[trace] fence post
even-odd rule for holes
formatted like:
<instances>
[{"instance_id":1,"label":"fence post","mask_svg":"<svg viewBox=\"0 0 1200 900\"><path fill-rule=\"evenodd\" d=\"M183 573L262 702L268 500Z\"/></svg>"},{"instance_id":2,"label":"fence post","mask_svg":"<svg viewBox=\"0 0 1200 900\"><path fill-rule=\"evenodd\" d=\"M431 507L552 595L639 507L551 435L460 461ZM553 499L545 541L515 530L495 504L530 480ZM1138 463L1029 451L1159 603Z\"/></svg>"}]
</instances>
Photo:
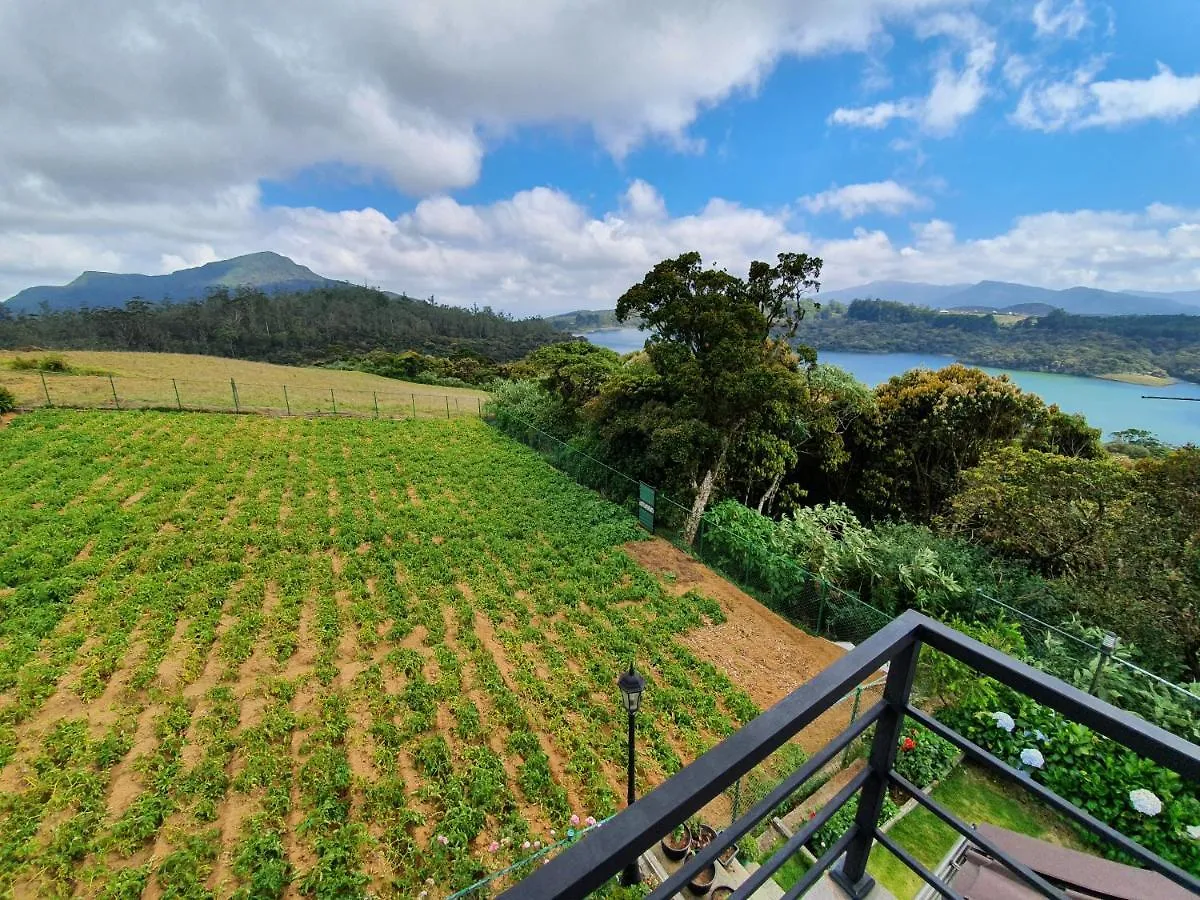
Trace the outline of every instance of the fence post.
<instances>
[{"instance_id":1,"label":"fence post","mask_svg":"<svg viewBox=\"0 0 1200 900\"><path fill-rule=\"evenodd\" d=\"M120 409L120 404L115 387L115 383L112 375L108 375L112 392L112 394L114 401L115 408Z\"/></svg>"},{"instance_id":2,"label":"fence post","mask_svg":"<svg viewBox=\"0 0 1200 900\"><path fill-rule=\"evenodd\" d=\"M236 384L233 378L231 378L231 391L235 407L235 412L240 414L240 404Z\"/></svg>"},{"instance_id":3,"label":"fence post","mask_svg":"<svg viewBox=\"0 0 1200 900\"><path fill-rule=\"evenodd\" d=\"M47 384L44 373L39 371L46 398L47 407L54 407L49 393Z\"/></svg>"},{"instance_id":4,"label":"fence post","mask_svg":"<svg viewBox=\"0 0 1200 900\"><path fill-rule=\"evenodd\" d=\"M731 827L738 818L740 810L740 801L742 778L739 778L735 783L734 788L734 792L730 822Z\"/></svg>"},{"instance_id":5,"label":"fence post","mask_svg":"<svg viewBox=\"0 0 1200 900\"><path fill-rule=\"evenodd\" d=\"M886 705L876 722L867 766L869 774L860 791L854 826L857 832L849 844L841 865L829 871L829 876L853 900L865 900L874 887L874 879L865 871L888 786L888 776L893 767L905 716L904 710L910 697L920 643L915 641L895 656L890 663L883 698Z\"/></svg>"},{"instance_id":6,"label":"fence post","mask_svg":"<svg viewBox=\"0 0 1200 900\"><path fill-rule=\"evenodd\" d=\"M172 378L173 387L177 402L177 407L179 411L183 411L180 394L177 386L176 379Z\"/></svg>"},{"instance_id":7,"label":"fence post","mask_svg":"<svg viewBox=\"0 0 1200 900\"><path fill-rule=\"evenodd\" d=\"M1096 696L1104 668L1116 649L1119 641L1118 636L1110 631L1104 635L1097 657L1095 671L1089 687L1089 694Z\"/></svg>"},{"instance_id":8,"label":"fence post","mask_svg":"<svg viewBox=\"0 0 1200 900\"><path fill-rule=\"evenodd\" d=\"M415 420L417 417L417 409L415 399L415 393L410 395L412 400L413 416Z\"/></svg>"},{"instance_id":9,"label":"fence post","mask_svg":"<svg viewBox=\"0 0 1200 900\"><path fill-rule=\"evenodd\" d=\"M334 389L330 387L330 391L332 406L332 411L334 415L337 415L337 411L336 400L334 393Z\"/></svg>"},{"instance_id":10,"label":"fence post","mask_svg":"<svg viewBox=\"0 0 1200 900\"><path fill-rule=\"evenodd\" d=\"M479 418L482 419L482 405L481 398L477 398L477 409Z\"/></svg>"},{"instance_id":11,"label":"fence post","mask_svg":"<svg viewBox=\"0 0 1200 900\"><path fill-rule=\"evenodd\" d=\"M817 619L816 624L816 635L820 637L822 630L822 624L824 615L824 611L828 594L828 587L823 579L818 579L819 602Z\"/></svg>"},{"instance_id":12,"label":"fence post","mask_svg":"<svg viewBox=\"0 0 1200 900\"><path fill-rule=\"evenodd\" d=\"M855 694L850 719L848 724L853 724L856 720L860 709L861 697L864 688L860 685L855 688ZM848 765L853 743L853 742L845 748L842 755L841 766L844 769Z\"/></svg>"},{"instance_id":13,"label":"fence post","mask_svg":"<svg viewBox=\"0 0 1200 900\"><path fill-rule=\"evenodd\" d=\"M374 418L378 419L380 415L377 396L377 392L373 391Z\"/></svg>"},{"instance_id":14,"label":"fence post","mask_svg":"<svg viewBox=\"0 0 1200 900\"><path fill-rule=\"evenodd\" d=\"M450 418L449 399L448 395L445 396L446 416L448 420Z\"/></svg>"}]
</instances>

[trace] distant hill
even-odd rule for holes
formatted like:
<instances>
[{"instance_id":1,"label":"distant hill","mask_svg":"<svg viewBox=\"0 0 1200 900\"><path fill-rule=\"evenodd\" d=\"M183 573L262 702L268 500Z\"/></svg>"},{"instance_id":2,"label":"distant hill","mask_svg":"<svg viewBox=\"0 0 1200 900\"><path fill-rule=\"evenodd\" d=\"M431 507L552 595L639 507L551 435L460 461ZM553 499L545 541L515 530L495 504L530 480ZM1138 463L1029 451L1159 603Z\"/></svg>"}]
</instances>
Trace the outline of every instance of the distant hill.
<instances>
[{"instance_id":1,"label":"distant hill","mask_svg":"<svg viewBox=\"0 0 1200 900\"><path fill-rule=\"evenodd\" d=\"M641 320L638 316L632 316L625 322L618 322L614 308L604 310L580 310L544 317L544 320L557 330L576 333L609 328L636 327L640 324Z\"/></svg>"},{"instance_id":2,"label":"distant hill","mask_svg":"<svg viewBox=\"0 0 1200 900\"><path fill-rule=\"evenodd\" d=\"M1057 308L1076 315L1200 315L1200 291L1179 292L1174 294L1157 294L1150 292L1118 292L1082 287L1054 290L1015 283L983 281L973 285L938 285L908 282L878 281L855 287L820 293L818 299L844 301L873 298L935 308L974 311L1017 312L1028 315L1037 313L1025 311L1035 304L1043 308Z\"/></svg>"},{"instance_id":3,"label":"distant hill","mask_svg":"<svg viewBox=\"0 0 1200 900\"><path fill-rule=\"evenodd\" d=\"M942 285L901 281L874 281L866 284L849 288L819 292L816 299L820 301L832 301L847 302L857 299L880 299L931 307L940 306L942 298L970 287L966 284Z\"/></svg>"},{"instance_id":4,"label":"distant hill","mask_svg":"<svg viewBox=\"0 0 1200 900\"><path fill-rule=\"evenodd\" d=\"M259 252L177 271L166 275L122 274L86 271L66 286L38 286L25 289L6 301L5 308L14 315L40 313L43 302L53 312L79 309L123 307L131 298L138 297L151 302L203 299L211 289L222 288L253 287L270 294L307 289L339 283L315 273L308 268L274 252Z\"/></svg>"}]
</instances>

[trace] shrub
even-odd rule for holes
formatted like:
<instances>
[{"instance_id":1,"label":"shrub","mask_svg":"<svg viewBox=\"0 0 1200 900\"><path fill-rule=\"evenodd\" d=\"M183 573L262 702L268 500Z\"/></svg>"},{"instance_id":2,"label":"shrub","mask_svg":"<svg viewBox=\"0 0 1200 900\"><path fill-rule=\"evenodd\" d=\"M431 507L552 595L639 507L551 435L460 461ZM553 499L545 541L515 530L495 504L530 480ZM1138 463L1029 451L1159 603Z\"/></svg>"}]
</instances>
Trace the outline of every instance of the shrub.
<instances>
[{"instance_id":1,"label":"shrub","mask_svg":"<svg viewBox=\"0 0 1200 900\"><path fill-rule=\"evenodd\" d=\"M813 837L809 842L809 848L818 858L832 846L853 823L857 812L858 799L851 799L836 812L830 819ZM876 824L882 825L899 813L899 807L889 796L885 795L880 815Z\"/></svg>"},{"instance_id":2,"label":"shrub","mask_svg":"<svg viewBox=\"0 0 1200 900\"><path fill-rule=\"evenodd\" d=\"M1014 767L1025 770L1029 776L1138 843L1193 874L1200 874L1200 842L1190 837L1187 829L1200 823L1200 784L1184 782L1177 774L1143 758L1116 743L1003 686L997 686L995 707L963 706L942 710L938 715L947 724ZM1132 803L1131 791L1149 790L1162 802L1161 812L1151 815L1138 811ZM1111 846L1087 832L1083 836L1111 858L1122 858ZM1040 768L1022 761L1022 753L1035 749L1041 757Z\"/></svg>"},{"instance_id":3,"label":"shrub","mask_svg":"<svg viewBox=\"0 0 1200 900\"><path fill-rule=\"evenodd\" d=\"M920 788L926 789L949 773L958 754L958 747L918 724L905 728L899 743L894 767L896 772Z\"/></svg>"},{"instance_id":4,"label":"shrub","mask_svg":"<svg viewBox=\"0 0 1200 900\"><path fill-rule=\"evenodd\" d=\"M13 411L16 407L16 403L14 395L6 388L0 387L0 413L5 413Z\"/></svg>"}]
</instances>

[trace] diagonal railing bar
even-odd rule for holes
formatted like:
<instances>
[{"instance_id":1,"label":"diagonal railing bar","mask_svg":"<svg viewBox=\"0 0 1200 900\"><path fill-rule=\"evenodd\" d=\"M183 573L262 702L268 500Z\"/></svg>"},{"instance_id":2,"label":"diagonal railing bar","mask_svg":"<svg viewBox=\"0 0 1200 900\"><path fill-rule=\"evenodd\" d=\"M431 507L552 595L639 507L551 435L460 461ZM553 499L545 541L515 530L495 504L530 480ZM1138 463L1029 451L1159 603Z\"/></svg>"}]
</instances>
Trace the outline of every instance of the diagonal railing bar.
<instances>
[{"instance_id":1,"label":"diagonal railing bar","mask_svg":"<svg viewBox=\"0 0 1200 900\"><path fill-rule=\"evenodd\" d=\"M742 884L750 893L762 885L779 869L828 822L830 818L858 792L871 774L865 767L849 782L810 820L789 839Z\"/></svg>"},{"instance_id":2,"label":"diagonal railing bar","mask_svg":"<svg viewBox=\"0 0 1200 900\"><path fill-rule=\"evenodd\" d=\"M941 879L927 869L907 851L880 829L876 827L873 838L881 844L907 867L933 888L942 896L951 900L966 900L963 896L955 891Z\"/></svg>"},{"instance_id":3,"label":"diagonal railing bar","mask_svg":"<svg viewBox=\"0 0 1200 900\"><path fill-rule=\"evenodd\" d=\"M877 821L882 797L889 784L906 790L936 816L982 849L1043 897L1062 898L1065 893L971 829L893 770L900 723L909 718L952 743L986 768L1004 775L1148 868L1200 896L1200 879L1164 860L913 706L910 695L918 648L924 644L965 663L1187 779L1200 778L1200 748L912 610L907 612L615 817L608 825L582 840L511 889L505 896L533 900L582 897L604 884L667 833L807 726L887 660L889 673L883 699L859 722L847 729L670 878L651 896L656 900L675 895L684 882L740 838L843 747L870 726L875 730L866 768L805 826L776 851L758 876L735 891L734 897L748 897L857 791L860 805L853 823L785 897L798 897L825 875L861 900L875 887L865 868L871 847L877 840L944 896L956 896L952 888L929 873L890 838L880 835ZM840 858L838 869L826 872Z\"/></svg>"},{"instance_id":4,"label":"diagonal railing bar","mask_svg":"<svg viewBox=\"0 0 1200 900\"><path fill-rule=\"evenodd\" d=\"M665 900L681 890L696 873L718 858L721 853L739 840L834 758L839 753L872 725L882 713L884 705L881 701L870 708L804 764L696 854L650 894L648 900Z\"/></svg>"},{"instance_id":5,"label":"diagonal railing bar","mask_svg":"<svg viewBox=\"0 0 1200 900\"><path fill-rule=\"evenodd\" d=\"M907 714L935 733L956 745L974 760L1018 783L1041 800L1131 856L1175 883L1200 894L1200 881L1172 863L1158 856L1057 794L1010 766L1002 760L927 714L910 705Z\"/></svg>"},{"instance_id":6,"label":"diagonal railing bar","mask_svg":"<svg viewBox=\"0 0 1200 900\"><path fill-rule=\"evenodd\" d=\"M894 771L890 773L890 781L900 787L943 822L981 848L1041 894L1054 900L1067 900L1065 894L1046 880L999 848L994 842L976 832L905 778Z\"/></svg>"}]
</instances>

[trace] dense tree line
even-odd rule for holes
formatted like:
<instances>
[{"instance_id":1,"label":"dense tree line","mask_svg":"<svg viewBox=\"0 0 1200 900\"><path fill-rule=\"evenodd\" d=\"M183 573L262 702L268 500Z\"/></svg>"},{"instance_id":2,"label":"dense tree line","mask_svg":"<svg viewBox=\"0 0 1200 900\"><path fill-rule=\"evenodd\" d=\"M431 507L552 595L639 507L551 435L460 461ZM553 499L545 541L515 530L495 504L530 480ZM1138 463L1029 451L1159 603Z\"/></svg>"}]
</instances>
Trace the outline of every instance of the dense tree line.
<instances>
[{"instance_id":1,"label":"dense tree line","mask_svg":"<svg viewBox=\"0 0 1200 900\"><path fill-rule=\"evenodd\" d=\"M6 315L0 305L0 347L180 352L224 356L284 363L310 363L342 358L374 350L413 351L445 357L467 352L502 361L516 359L547 343L567 339L540 319L517 320L489 309L466 309L391 295L364 287L337 285L299 292L270 294L251 288L213 290L203 301L176 303L151 303L134 298L122 308L77 310L16 317Z\"/></svg>"},{"instance_id":2,"label":"dense tree line","mask_svg":"<svg viewBox=\"0 0 1200 900\"><path fill-rule=\"evenodd\" d=\"M857 327L979 333L1010 331L986 317L974 317L965 329L900 304L854 304L847 310L817 309L808 300L822 263L802 254L782 254L777 265L754 263L746 279L702 267L697 253L662 262L620 299L617 316L638 315L653 329L646 350L624 356L582 341L543 347L507 370L510 380L496 390L497 420L526 435L525 422L682 502L676 523L687 540L712 504L720 504L719 520L756 533L753 517L779 521L801 558L805 548L836 547L837 565L825 571L819 558L806 563L893 612L910 605L938 615L971 614L978 590L1067 626L1074 615L1113 629L1140 644L1141 659L1172 678L1200 677L1200 506L1194 485L1200 470L1200 450L1165 448L1148 435L1129 431L1120 444L1142 459L1110 453L1081 416L1066 414L1007 380L958 363L937 371L913 370L871 390L798 344L833 318ZM1120 329L1119 319L1096 327Z\"/></svg>"},{"instance_id":3,"label":"dense tree line","mask_svg":"<svg viewBox=\"0 0 1200 900\"><path fill-rule=\"evenodd\" d=\"M834 304L807 322L800 335L804 342L819 349L870 352L923 352L947 354L975 365L1081 375L1128 373L1163 375L1200 382L1200 316L1130 316L1108 317L1071 315L1060 311L1002 326L992 315L946 313L889 301L855 300L848 307Z\"/></svg>"}]
</instances>

